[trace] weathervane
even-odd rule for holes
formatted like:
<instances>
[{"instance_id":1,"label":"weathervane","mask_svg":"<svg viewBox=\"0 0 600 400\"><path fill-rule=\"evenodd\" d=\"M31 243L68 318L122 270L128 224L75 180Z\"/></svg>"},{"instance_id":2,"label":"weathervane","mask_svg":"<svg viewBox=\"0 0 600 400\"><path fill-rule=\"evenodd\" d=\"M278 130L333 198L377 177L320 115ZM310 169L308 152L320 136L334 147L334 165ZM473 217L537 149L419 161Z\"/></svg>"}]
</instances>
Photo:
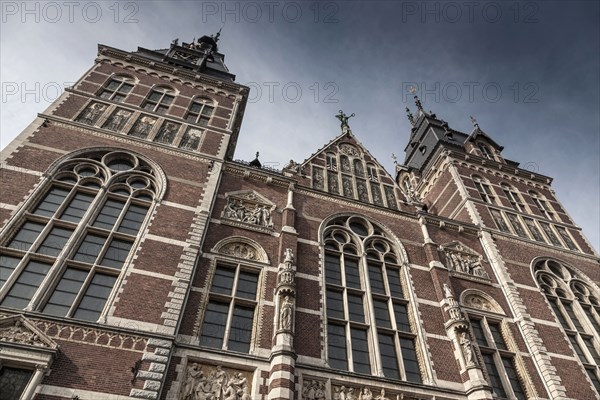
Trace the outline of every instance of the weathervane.
<instances>
[{"instance_id":1,"label":"weathervane","mask_svg":"<svg viewBox=\"0 0 600 400\"><path fill-rule=\"evenodd\" d=\"M397 165L398 164L397 159L397 157L394 152L393 154L392 152L391 157L395 165Z\"/></svg>"},{"instance_id":2,"label":"weathervane","mask_svg":"<svg viewBox=\"0 0 600 400\"><path fill-rule=\"evenodd\" d=\"M470 119L473 125L476 130L481 130L479 125L476 119L472 116L470 116Z\"/></svg>"},{"instance_id":3,"label":"weathervane","mask_svg":"<svg viewBox=\"0 0 600 400\"><path fill-rule=\"evenodd\" d=\"M349 118L353 117L356 115L353 113L348 116L341 110L339 110L339 114L335 116L337 118L341 121L341 125L342 133L346 133L351 130L350 129L348 122Z\"/></svg>"}]
</instances>

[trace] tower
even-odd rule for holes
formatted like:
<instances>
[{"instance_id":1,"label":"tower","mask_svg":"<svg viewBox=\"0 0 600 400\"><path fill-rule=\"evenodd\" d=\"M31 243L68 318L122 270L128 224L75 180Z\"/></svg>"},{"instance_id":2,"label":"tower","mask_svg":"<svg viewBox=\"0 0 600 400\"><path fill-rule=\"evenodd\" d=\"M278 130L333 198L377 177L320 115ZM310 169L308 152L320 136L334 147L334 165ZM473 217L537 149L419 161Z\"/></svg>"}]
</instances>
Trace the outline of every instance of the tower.
<instances>
[{"instance_id":1,"label":"tower","mask_svg":"<svg viewBox=\"0 0 600 400\"><path fill-rule=\"evenodd\" d=\"M176 39L166 49L128 52L101 45L93 66L1 153L2 190L0 202L0 387L11 399L129 398L183 400L238 400L261 399L350 400L541 398L545 399L594 398L600 393L600 277L598 256L553 194L550 178L527 170L502 155L503 147L472 118L473 132L458 132L415 99L416 114L406 109L412 128L404 162L390 175L350 129L355 114L338 111L339 133L301 162L291 161L281 171L263 167L258 156L250 162L232 161L249 90L226 67L217 35L181 43Z\"/></svg>"}]
</instances>

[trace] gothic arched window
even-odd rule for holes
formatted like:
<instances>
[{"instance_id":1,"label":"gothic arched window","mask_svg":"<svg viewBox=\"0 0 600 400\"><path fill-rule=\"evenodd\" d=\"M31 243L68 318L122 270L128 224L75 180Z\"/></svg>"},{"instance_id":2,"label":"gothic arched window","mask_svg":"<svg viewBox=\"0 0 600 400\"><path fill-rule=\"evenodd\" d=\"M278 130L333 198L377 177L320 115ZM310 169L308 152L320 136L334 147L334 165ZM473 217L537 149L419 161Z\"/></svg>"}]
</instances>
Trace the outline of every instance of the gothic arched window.
<instances>
[{"instance_id":1,"label":"gothic arched window","mask_svg":"<svg viewBox=\"0 0 600 400\"><path fill-rule=\"evenodd\" d=\"M111 100L117 102L123 102L127 95L130 93L134 86L135 82L134 78L124 75L115 75L109 79L100 91L99 96L104 99Z\"/></svg>"},{"instance_id":2,"label":"gothic arched window","mask_svg":"<svg viewBox=\"0 0 600 400\"><path fill-rule=\"evenodd\" d=\"M333 368L415 382L421 382L421 374L417 357L415 327L406 293L405 274L400 263L400 257L395 244L381 228L361 217L338 217L327 224L323 232L327 327L327 352L329 365Z\"/></svg>"},{"instance_id":3,"label":"gothic arched window","mask_svg":"<svg viewBox=\"0 0 600 400\"><path fill-rule=\"evenodd\" d=\"M159 86L154 88L150 92L143 105L143 109L151 111L162 114L165 114L168 110L175 97L175 90L171 88Z\"/></svg>"},{"instance_id":4,"label":"gothic arched window","mask_svg":"<svg viewBox=\"0 0 600 400\"><path fill-rule=\"evenodd\" d=\"M534 203L540 212L542 216L543 216L550 220L556 220L555 216L549 204L543 196L534 191L529 191L529 195L530 195Z\"/></svg>"},{"instance_id":5,"label":"gothic arched window","mask_svg":"<svg viewBox=\"0 0 600 400\"><path fill-rule=\"evenodd\" d=\"M538 284L544 293L558 321L564 330L574 351L577 355L597 392L600 393L600 293L597 288L589 284L589 280L565 264L553 259L543 259L537 261L532 267Z\"/></svg>"},{"instance_id":6,"label":"gothic arched window","mask_svg":"<svg viewBox=\"0 0 600 400\"><path fill-rule=\"evenodd\" d=\"M138 235L145 225L154 200L160 194L156 168L138 156L120 151L93 150L62 162L55 167L36 193L23 207L0 237L0 306L37 311L53 315L95 321L105 314L108 301L129 257Z\"/></svg>"},{"instance_id":7,"label":"gothic arched window","mask_svg":"<svg viewBox=\"0 0 600 400\"><path fill-rule=\"evenodd\" d=\"M523 212L525 211L524 203L517 189L505 183L502 183L501 186L505 194L511 205L516 211Z\"/></svg>"}]
</instances>

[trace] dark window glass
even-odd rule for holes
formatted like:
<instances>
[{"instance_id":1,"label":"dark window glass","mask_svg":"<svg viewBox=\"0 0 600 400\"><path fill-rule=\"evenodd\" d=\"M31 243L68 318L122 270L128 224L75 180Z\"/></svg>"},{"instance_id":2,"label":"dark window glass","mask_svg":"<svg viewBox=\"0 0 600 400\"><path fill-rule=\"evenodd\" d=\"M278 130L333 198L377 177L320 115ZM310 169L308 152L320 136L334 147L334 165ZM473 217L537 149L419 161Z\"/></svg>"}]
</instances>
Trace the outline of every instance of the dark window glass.
<instances>
[{"instance_id":1,"label":"dark window glass","mask_svg":"<svg viewBox=\"0 0 600 400\"><path fill-rule=\"evenodd\" d=\"M339 256L335 255L327 254L325 256L325 268L326 282L329 284L341 285L341 276L340 267Z\"/></svg>"},{"instance_id":2,"label":"dark window glass","mask_svg":"<svg viewBox=\"0 0 600 400\"><path fill-rule=\"evenodd\" d=\"M387 302L379 300L374 299L373 302L375 314L375 318L377 326L380 327L391 328L391 324L389 314Z\"/></svg>"},{"instance_id":3,"label":"dark window glass","mask_svg":"<svg viewBox=\"0 0 600 400\"><path fill-rule=\"evenodd\" d=\"M88 273L87 272L71 268L68 268L64 273L59 283L45 306L43 310L44 313L59 316L66 316L82 286Z\"/></svg>"},{"instance_id":4,"label":"dark window glass","mask_svg":"<svg viewBox=\"0 0 600 400\"><path fill-rule=\"evenodd\" d=\"M573 304L564 302L563 305L577 331L581 332L585 332L584 328L583 327L575 313L573 309Z\"/></svg>"},{"instance_id":5,"label":"dark window glass","mask_svg":"<svg viewBox=\"0 0 600 400\"><path fill-rule=\"evenodd\" d=\"M258 275L250 273L244 271L240 271L238 278L238 282L237 287L236 296L248 299L255 300L256 298Z\"/></svg>"},{"instance_id":6,"label":"dark window glass","mask_svg":"<svg viewBox=\"0 0 600 400\"><path fill-rule=\"evenodd\" d=\"M46 237L36 252L37 253L51 256L56 257L60 253L67 243L70 237L74 230L57 227L53 227L49 234Z\"/></svg>"},{"instance_id":7,"label":"dark window glass","mask_svg":"<svg viewBox=\"0 0 600 400\"><path fill-rule=\"evenodd\" d=\"M0 290L4 284L15 269L21 259L16 257L13 257L5 255L0 255Z\"/></svg>"},{"instance_id":8,"label":"dark window glass","mask_svg":"<svg viewBox=\"0 0 600 400\"><path fill-rule=\"evenodd\" d=\"M507 350L507 348L503 338L500 330L500 326L498 324L490 323L488 325L495 343L496 347L497 348L503 350Z\"/></svg>"},{"instance_id":9,"label":"dark window glass","mask_svg":"<svg viewBox=\"0 0 600 400\"><path fill-rule=\"evenodd\" d=\"M391 268L387 268L387 274L389 286L390 291L392 296L400 298L404 297L402 288L400 278L399 270Z\"/></svg>"},{"instance_id":10,"label":"dark window glass","mask_svg":"<svg viewBox=\"0 0 600 400\"><path fill-rule=\"evenodd\" d=\"M82 299L73 316L74 318L92 321L97 321L113 288L117 278L116 277L102 274L95 274Z\"/></svg>"},{"instance_id":11,"label":"dark window glass","mask_svg":"<svg viewBox=\"0 0 600 400\"><path fill-rule=\"evenodd\" d=\"M344 319L344 312L343 305L342 294L343 293L331 290L327 290L327 315L331 318L335 318Z\"/></svg>"},{"instance_id":12,"label":"dark window glass","mask_svg":"<svg viewBox=\"0 0 600 400\"><path fill-rule=\"evenodd\" d=\"M515 366L512 358L502 357L502 362L505 370L508 377L515 396L518 400L525 400L526 396L523 389L517 374Z\"/></svg>"},{"instance_id":13,"label":"dark window glass","mask_svg":"<svg viewBox=\"0 0 600 400\"><path fill-rule=\"evenodd\" d=\"M598 378L596 374L596 368L586 368L586 371L596 390L596 391L600 393L600 381Z\"/></svg>"},{"instance_id":14,"label":"dark window glass","mask_svg":"<svg viewBox=\"0 0 600 400\"><path fill-rule=\"evenodd\" d=\"M22 309L27 306L51 267L51 264L43 263L35 261L30 261L21 273L12 287L1 303L2 306Z\"/></svg>"},{"instance_id":15,"label":"dark window glass","mask_svg":"<svg viewBox=\"0 0 600 400\"><path fill-rule=\"evenodd\" d=\"M479 320L473 319L475 320L471 320L471 326L475 337L478 344L482 346L488 346L487 340L483 331L483 329L481 321Z\"/></svg>"},{"instance_id":16,"label":"dark window glass","mask_svg":"<svg viewBox=\"0 0 600 400\"><path fill-rule=\"evenodd\" d=\"M365 322L364 313L364 309L362 295L348 294L347 299L348 297L348 301L349 319L352 321L364 323Z\"/></svg>"},{"instance_id":17,"label":"dark window glass","mask_svg":"<svg viewBox=\"0 0 600 400\"><path fill-rule=\"evenodd\" d=\"M12 400L20 398L25 390L33 374L34 371L8 367L3 366L0 370L0 400Z\"/></svg>"},{"instance_id":18,"label":"dark window glass","mask_svg":"<svg viewBox=\"0 0 600 400\"><path fill-rule=\"evenodd\" d=\"M111 230L115 224L125 204L123 201L119 201L111 199L108 199L105 203L93 224L94 226L106 229Z\"/></svg>"},{"instance_id":19,"label":"dark window glass","mask_svg":"<svg viewBox=\"0 0 600 400\"><path fill-rule=\"evenodd\" d=\"M248 353L250 348L250 343L253 326L254 309L249 307L234 306L234 308L230 331L229 335L228 348L230 350Z\"/></svg>"},{"instance_id":20,"label":"dark window glass","mask_svg":"<svg viewBox=\"0 0 600 400\"><path fill-rule=\"evenodd\" d=\"M215 272L211 289L210 288L211 292L224 294L231 295L234 281L235 271L230 269L218 267Z\"/></svg>"},{"instance_id":21,"label":"dark window glass","mask_svg":"<svg viewBox=\"0 0 600 400\"><path fill-rule=\"evenodd\" d=\"M600 357L594 346L594 343L592 338L588 337L587 338L583 338L583 340L590 353L596 364L596 365L600 366Z\"/></svg>"},{"instance_id":22,"label":"dark window glass","mask_svg":"<svg viewBox=\"0 0 600 400\"><path fill-rule=\"evenodd\" d=\"M421 377L416 353L415 349L414 340L407 338L400 338L400 342L402 351L402 355L406 373L406 377L408 381L414 382L421 383Z\"/></svg>"},{"instance_id":23,"label":"dark window glass","mask_svg":"<svg viewBox=\"0 0 600 400\"><path fill-rule=\"evenodd\" d=\"M600 333L600 326L597 321L591 308L592 307L587 306L583 306L584 311L588 317L593 326L596 331L596 332ZM1 287L1 283L0 281L0 285Z\"/></svg>"},{"instance_id":24,"label":"dark window glass","mask_svg":"<svg viewBox=\"0 0 600 400\"><path fill-rule=\"evenodd\" d=\"M74 260L88 263L93 264L98 256L107 238L100 236L91 234L87 234L73 258Z\"/></svg>"},{"instance_id":25,"label":"dark window glass","mask_svg":"<svg viewBox=\"0 0 600 400\"><path fill-rule=\"evenodd\" d=\"M397 327L398 330L406 332L411 332L410 322L408 318L407 307L405 304L395 303L394 305L394 309Z\"/></svg>"},{"instance_id":26,"label":"dark window glass","mask_svg":"<svg viewBox=\"0 0 600 400\"><path fill-rule=\"evenodd\" d=\"M354 369L353 371L367 374L371 373L369 353L367 335L367 331L360 329L355 329L351 329L352 350Z\"/></svg>"},{"instance_id":27,"label":"dark window glass","mask_svg":"<svg viewBox=\"0 0 600 400\"><path fill-rule=\"evenodd\" d=\"M119 269L123 266L124 262L127 257L132 246L133 243L117 239L113 239L100 262L100 264L105 266Z\"/></svg>"},{"instance_id":28,"label":"dark window glass","mask_svg":"<svg viewBox=\"0 0 600 400\"><path fill-rule=\"evenodd\" d=\"M21 227L15 236L9 244L8 247L24 251L28 250L39 235L43 229L45 225L43 224L28 221Z\"/></svg>"},{"instance_id":29,"label":"dark window glass","mask_svg":"<svg viewBox=\"0 0 600 400\"><path fill-rule=\"evenodd\" d=\"M498 370L491 354L482 354L484 361L485 366L488 374L489 382L495 395L504 398L508 397L507 396L500 377Z\"/></svg>"},{"instance_id":30,"label":"dark window glass","mask_svg":"<svg viewBox=\"0 0 600 400\"><path fill-rule=\"evenodd\" d=\"M71 200L69 204L62 214L60 218L67 221L75 222L79 222L87 210L90 204L94 198L94 196L88 194L82 193L77 193Z\"/></svg>"},{"instance_id":31,"label":"dark window glass","mask_svg":"<svg viewBox=\"0 0 600 400\"><path fill-rule=\"evenodd\" d=\"M359 289L361 288L359 272L358 265L358 261L347 257L345 257L344 260L345 264L346 286Z\"/></svg>"},{"instance_id":32,"label":"dark window glass","mask_svg":"<svg viewBox=\"0 0 600 400\"><path fill-rule=\"evenodd\" d=\"M549 302L552 308L560 323L563 327L565 329L571 329L570 326L566 320L564 315L562 311L560 309L557 304L558 300L549 299Z\"/></svg>"},{"instance_id":33,"label":"dark window glass","mask_svg":"<svg viewBox=\"0 0 600 400\"><path fill-rule=\"evenodd\" d=\"M223 343L227 318L228 308L229 310L228 304L213 301L209 301L205 314L203 326L200 343L205 346L212 347L221 348Z\"/></svg>"},{"instance_id":34,"label":"dark window glass","mask_svg":"<svg viewBox=\"0 0 600 400\"><path fill-rule=\"evenodd\" d=\"M582 349L577 341L575 336L571 335L568 335L569 340L575 351L578 356L583 363L588 363L588 361L584 354L583 350Z\"/></svg>"},{"instance_id":35,"label":"dark window glass","mask_svg":"<svg viewBox=\"0 0 600 400\"><path fill-rule=\"evenodd\" d=\"M382 271L381 270L381 266L372 263L368 263L368 268L369 278L372 292L381 294L385 294L385 291Z\"/></svg>"},{"instance_id":36,"label":"dark window glass","mask_svg":"<svg viewBox=\"0 0 600 400\"><path fill-rule=\"evenodd\" d=\"M378 338L381 356L381 360L383 372L385 377L395 379L400 379L400 373L398 365L398 360L395 346L393 337L391 335L379 334Z\"/></svg>"},{"instance_id":37,"label":"dark window glass","mask_svg":"<svg viewBox=\"0 0 600 400\"><path fill-rule=\"evenodd\" d=\"M54 187L48 192L45 197L38 205L33 213L36 214L51 217L56 211L60 206L70 191L65 189Z\"/></svg>"},{"instance_id":38,"label":"dark window glass","mask_svg":"<svg viewBox=\"0 0 600 400\"><path fill-rule=\"evenodd\" d=\"M345 327L338 325L328 324L328 353L329 365L333 368L348 370L346 347L346 342Z\"/></svg>"}]
</instances>

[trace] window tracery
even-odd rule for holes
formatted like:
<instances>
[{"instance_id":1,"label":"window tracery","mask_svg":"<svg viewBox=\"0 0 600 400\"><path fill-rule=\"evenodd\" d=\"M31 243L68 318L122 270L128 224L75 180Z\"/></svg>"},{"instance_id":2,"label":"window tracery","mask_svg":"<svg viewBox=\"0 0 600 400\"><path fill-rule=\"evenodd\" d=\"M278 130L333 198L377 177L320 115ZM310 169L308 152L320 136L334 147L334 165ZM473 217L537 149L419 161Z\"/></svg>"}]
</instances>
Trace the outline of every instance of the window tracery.
<instances>
[{"instance_id":1,"label":"window tracery","mask_svg":"<svg viewBox=\"0 0 600 400\"><path fill-rule=\"evenodd\" d=\"M60 163L30 202L26 203L14 223L0 236L0 306L37 311L53 315L95 321L100 319L131 251L153 205L152 201L159 195L159 185L154 167L139 157L127 152L93 150Z\"/></svg>"},{"instance_id":2,"label":"window tracery","mask_svg":"<svg viewBox=\"0 0 600 400\"><path fill-rule=\"evenodd\" d=\"M533 272L539 286L542 290L553 312L564 331L573 349L584 368L592 384L598 393L600 392L600 293L597 287L593 286L587 278L567 265L554 259L542 259L535 262L533 266Z\"/></svg>"},{"instance_id":3,"label":"window tracery","mask_svg":"<svg viewBox=\"0 0 600 400\"><path fill-rule=\"evenodd\" d=\"M323 232L327 324L328 360L331 367L366 374L380 375L390 378L421 383L421 376L416 345L417 339L404 284L404 274L396 247L380 227L360 217L338 217L327 224Z\"/></svg>"}]
</instances>

